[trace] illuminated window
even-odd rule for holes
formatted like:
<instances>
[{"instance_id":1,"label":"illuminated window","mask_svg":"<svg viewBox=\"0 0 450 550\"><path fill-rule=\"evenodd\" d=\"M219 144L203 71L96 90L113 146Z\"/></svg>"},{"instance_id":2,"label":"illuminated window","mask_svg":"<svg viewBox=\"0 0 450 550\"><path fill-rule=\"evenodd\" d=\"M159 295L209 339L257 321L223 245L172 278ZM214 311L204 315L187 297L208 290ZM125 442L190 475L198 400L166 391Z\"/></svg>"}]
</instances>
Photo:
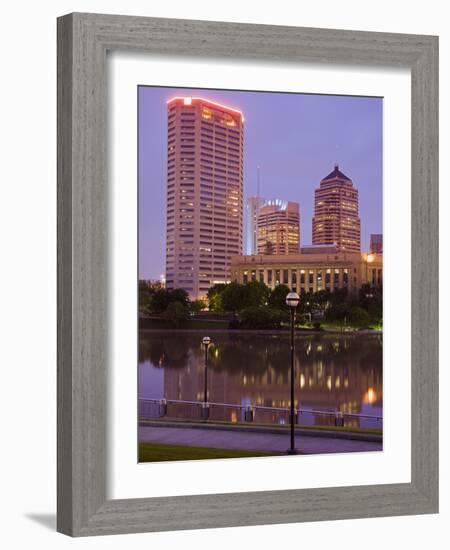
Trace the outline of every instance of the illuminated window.
<instances>
[{"instance_id":1,"label":"illuminated window","mask_svg":"<svg viewBox=\"0 0 450 550\"><path fill-rule=\"evenodd\" d=\"M208 108L204 107L202 109L202 118L208 120L212 118L212 112Z\"/></svg>"},{"instance_id":2,"label":"illuminated window","mask_svg":"<svg viewBox=\"0 0 450 550\"><path fill-rule=\"evenodd\" d=\"M275 270L275 283L276 285L280 284L280 270Z\"/></svg>"}]
</instances>

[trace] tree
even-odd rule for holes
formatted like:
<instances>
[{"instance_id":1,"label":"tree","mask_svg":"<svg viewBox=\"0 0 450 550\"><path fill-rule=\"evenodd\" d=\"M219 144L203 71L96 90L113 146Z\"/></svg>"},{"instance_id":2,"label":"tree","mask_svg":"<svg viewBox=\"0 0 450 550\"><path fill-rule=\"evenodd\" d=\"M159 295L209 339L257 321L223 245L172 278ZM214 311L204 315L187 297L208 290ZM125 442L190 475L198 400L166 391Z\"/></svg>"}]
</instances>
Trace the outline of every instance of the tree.
<instances>
[{"instance_id":1,"label":"tree","mask_svg":"<svg viewBox=\"0 0 450 550\"><path fill-rule=\"evenodd\" d=\"M169 321L177 328L185 321L187 320L188 316L188 310L186 306L182 303L177 301L174 301L169 304L163 315L164 318Z\"/></svg>"},{"instance_id":2,"label":"tree","mask_svg":"<svg viewBox=\"0 0 450 550\"><path fill-rule=\"evenodd\" d=\"M186 307L190 306L189 305L189 296L187 291L181 288L176 288L167 292L169 292L169 301L172 302L179 302Z\"/></svg>"},{"instance_id":3,"label":"tree","mask_svg":"<svg viewBox=\"0 0 450 550\"><path fill-rule=\"evenodd\" d=\"M342 326L344 323L346 318L348 318L350 313L350 309L346 303L347 302L342 302L338 303L334 303L327 309L325 313L325 317L327 321L334 321L339 322Z\"/></svg>"},{"instance_id":4,"label":"tree","mask_svg":"<svg viewBox=\"0 0 450 550\"><path fill-rule=\"evenodd\" d=\"M245 306L245 285L235 282L230 282L225 288L221 294L222 307L226 311L230 311L235 313L241 309Z\"/></svg>"},{"instance_id":5,"label":"tree","mask_svg":"<svg viewBox=\"0 0 450 550\"><path fill-rule=\"evenodd\" d=\"M257 307L253 306L242 310L240 313L240 321L239 326L246 329L279 329L283 321L287 321L289 319L287 311L281 311L272 309L265 307Z\"/></svg>"},{"instance_id":6,"label":"tree","mask_svg":"<svg viewBox=\"0 0 450 550\"><path fill-rule=\"evenodd\" d=\"M223 310L222 298L222 294L227 285L224 283L217 283L209 288L207 292L208 303L210 311L218 312L222 312Z\"/></svg>"},{"instance_id":7,"label":"tree","mask_svg":"<svg viewBox=\"0 0 450 550\"><path fill-rule=\"evenodd\" d=\"M319 309L325 310L329 304L330 300L330 292L327 290L320 290L314 293L312 298L314 305L315 306Z\"/></svg>"},{"instance_id":8,"label":"tree","mask_svg":"<svg viewBox=\"0 0 450 550\"><path fill-rule=\"evenodd\" d=\"M269 307L276 309L283 310L287 308L286 301L286 297L290 290L288 286L281 284L278 285L271 291L268 302Z\"/></svg>"},{"instance_id":9,"label":"tree","mask_svg":"<svg viewBox=\"0 0 450 550\"><path fill-rule=\"evenodd\" d=\"M154 291L150 301L150 308L151 312L157 314L165 312L168 306L173 302L178 302L187 308L189 304L189 299L188 294L185 290L180 288L172 289L167 289L161 288Z\"/></svg>"},{"instance_id":10,"label":"tree","mask_svg":"<svg viewBox=\"0 0 450 550\"><path fill-rule=\"evenodd\" d=\"M366 310L358 306L351 307L349 314L349 320L352 325L362 328L367 328L370 324L370 316Z\"/></svg>"},{"instance_id":11,"label":"tree","mask_svg":"<svg viewBox=\"0 0 450 550\"><path fill-rule=\"evenodd\" d=\"M150 308L153 313L163 313L167 308L170 302L170 291L162 288L156 290L153 294L150 303Z\"/></svg>"},{"instance_id":12,"label":"tree","mask_svg":"<svg viewBox=\"0 0 450 550\"><path fill-rule=\"evenodd\" d=\"M148 283L148 282L144 280L139 280L139 311L142 313L147 314L151 312L151 303L154 290Z\"/></svg>"},{"instance_id":13,"label":"tree","mask_svg":"<svg viewBox=\"0 0 450 550\"><path fill-rule=\"evenodd\" d=\"M253 281L245 284L245 290L244 307L254 307L263 306L267 305L270 294L270 290L263 282L257 281Z\"/></svg>"},{"instance_id":14,"label":"tree","mask_svg":"<svg viewBox=\"0 0 450 550\"><path fill-rule=\"evenodd\" d=\"M368 308L368 312L370 316L374 321L377 325L382 323L383 311L382 297L378 296L375 296L371 303L369 304Z\"/></svg>"},{"instance_id":15,"label":"tree","mask_svg":"<svg viewBox=\"0 0 450 550\"><path fill-rule=\"evenodd\" d=\"M198 299L191 302L190 302L189 306L189 310L194 314L196 314L205 309L207 304L202 300Z\"/></svg>"},{"instance_id":16,"label":"tree","mask_svg":"<svg viewBox=\"0 0 450 550\"><path fill-rule=\"evenodd\" d=\"M348 289L346 288L335 288L329 297L331 304L333 305L337 303L340 304L346 302L348 294Z\"/></svg>"}]
</instances>

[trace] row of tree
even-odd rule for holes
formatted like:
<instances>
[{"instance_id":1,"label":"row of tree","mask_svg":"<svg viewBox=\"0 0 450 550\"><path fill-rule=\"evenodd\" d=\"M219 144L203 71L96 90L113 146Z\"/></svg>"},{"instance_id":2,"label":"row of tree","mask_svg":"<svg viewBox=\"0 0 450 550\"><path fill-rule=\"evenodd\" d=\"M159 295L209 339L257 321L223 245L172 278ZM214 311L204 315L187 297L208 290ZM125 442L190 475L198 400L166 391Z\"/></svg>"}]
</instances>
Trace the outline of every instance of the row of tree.
<instances>
[{"instance_id":1,"label":"row of tree","mask_svg":"<svg viewBox=\"0 0 450 550\"><path fill-rule=\"evenodd\" d=\"M187 291L180 289L166 289L149 285L141 281L139 287L139 303L140 313L146 315L153 314L160 315L178 326L191 314L195 314L206 308L213 312L221 314L232 314L231 328L280 328L288 319L288 312L285 300L290 290L286 285L278 285L272 290L262 282L254 281L244 284L234 282L227 284L216 284L208 290L206 303L200 300L190 301ZM317 318L342 325L365 327L382 324L382 289L364 285L356 292L350 292L346 289L337 289L332 292L326 290L302 294L297 312L300 322L306 318L311 321Z\"/></svg>"},{"instance_id":2,"label":"row of tree","mask_svg":"<svg viewBox=\"0 0 450 550\"><path fill-rule=\"evenodd\" d=\"M215 285L209 289L208 294L209 307L212 311L239 313L240 325L246 328L278 328L287 320L286 296L291 290L285 285L278 285L272 291L262 282L254 281L246 284L241 284L234 282L227 285ZM343 325L347 324L360 327L367 327L371 325L380 325L382 321L382 289L378 287L374 288L367 284L361 287L358 292L350 292L346 289L337 289L332 292L328 290L323 290L312 293L303 293L297 310L299 319L306 317L311 321L317 318Z\"/></svg>"}]
</instances>

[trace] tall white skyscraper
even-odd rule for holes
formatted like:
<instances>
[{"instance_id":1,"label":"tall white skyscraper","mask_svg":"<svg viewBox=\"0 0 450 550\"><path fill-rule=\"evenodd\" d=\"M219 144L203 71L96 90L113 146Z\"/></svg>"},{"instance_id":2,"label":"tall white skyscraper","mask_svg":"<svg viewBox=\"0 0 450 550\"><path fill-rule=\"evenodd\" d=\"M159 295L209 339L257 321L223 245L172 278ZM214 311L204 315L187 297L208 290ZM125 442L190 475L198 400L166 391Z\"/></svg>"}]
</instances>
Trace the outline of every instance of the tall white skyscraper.
<instances>
[{"instance_id":1,"label":"tall white skyscraper","mask_svg":"<svg viewBox=\"0 0 450 550\"><path fill-rule=\"evenodd\" d=\"M231 257L242 253L243 245L243 171L244 117L240 111L201 97L176 97L168 101L167 188L166 282L167 288L181 288L187 291L191 299L203 298L212 284L229 282Z\"/></svg>"}]
</instances>

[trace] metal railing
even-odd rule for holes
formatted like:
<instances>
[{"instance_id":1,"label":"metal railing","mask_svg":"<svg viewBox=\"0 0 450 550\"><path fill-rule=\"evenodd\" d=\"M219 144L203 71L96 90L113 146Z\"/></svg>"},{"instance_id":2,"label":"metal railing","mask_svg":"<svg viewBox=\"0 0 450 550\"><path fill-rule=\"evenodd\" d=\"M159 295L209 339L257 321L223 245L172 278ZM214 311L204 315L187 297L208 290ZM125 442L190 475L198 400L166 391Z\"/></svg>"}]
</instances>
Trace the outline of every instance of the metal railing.
<instances>
[{"instance_id":1,"label":"metal railing","mask_svg":"<svg viewBox=\"0 0 450 550\"><path fill-rule=\"evenodd\" d=\"M257 405L248 405L213 402L205 403L201 401L166 399L155 399L139 398L139 419L146 419L159 418L205 419L238 422L256 422L264 424L288 424L290 409L286 407L281 407ZM315 425L375 428L382 427L383 416L348 412L298 408L295 412L296 424Z\"/></svg>"}]
</instances>

